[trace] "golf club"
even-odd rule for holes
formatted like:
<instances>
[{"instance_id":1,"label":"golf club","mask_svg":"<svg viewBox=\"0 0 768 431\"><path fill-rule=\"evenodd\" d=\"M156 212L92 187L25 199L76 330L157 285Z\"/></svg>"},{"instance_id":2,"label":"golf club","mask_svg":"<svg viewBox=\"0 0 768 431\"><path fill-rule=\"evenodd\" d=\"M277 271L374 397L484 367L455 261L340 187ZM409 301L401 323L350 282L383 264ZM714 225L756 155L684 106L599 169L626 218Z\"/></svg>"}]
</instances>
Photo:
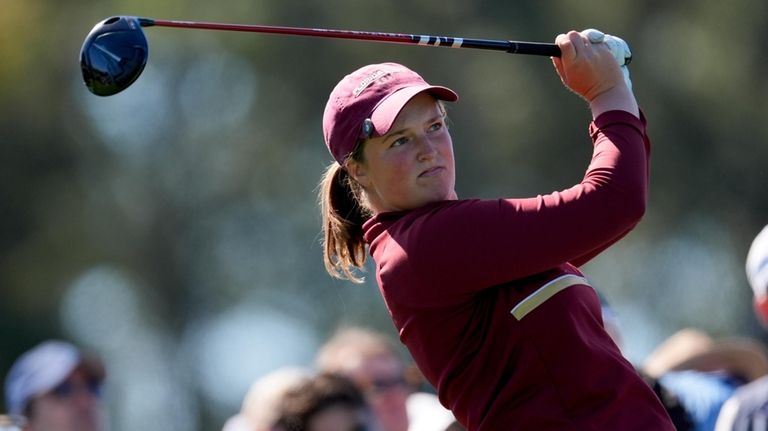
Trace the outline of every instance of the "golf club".
<instances>
[{"instance_id":1,"label":"golf club","mask_svg":"<svg viewBox=\"0 0 768 431\"><path fill-rule=\"evenodd\" d=\"M107 96L115 94L130 86L138 77L145 67L148 55L148 44L141 27L149 27L153 26L281 34L372 41L378 42L492 50L504 51L508 53L560 57L560 49L556 44L499 40L477 39L393 33L270 26L163 20L126 16L115 16L98 23L87 36L81 49L80 56L81 69L86 86L93 93L100 96Z\"/></svg>"}]
</instances>

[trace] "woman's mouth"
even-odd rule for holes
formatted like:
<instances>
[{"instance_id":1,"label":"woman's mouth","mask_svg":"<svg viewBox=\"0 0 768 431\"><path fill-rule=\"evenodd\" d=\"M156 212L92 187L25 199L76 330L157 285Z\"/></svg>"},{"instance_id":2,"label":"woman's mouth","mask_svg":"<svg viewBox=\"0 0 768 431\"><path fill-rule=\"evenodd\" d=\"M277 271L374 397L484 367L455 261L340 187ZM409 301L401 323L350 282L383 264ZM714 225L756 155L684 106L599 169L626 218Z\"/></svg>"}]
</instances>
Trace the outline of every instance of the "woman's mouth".
<instances>
[{"instance_id":1,"label":"woman's mouth","mask_svg":"<svg viewBox=\"0 0 768 431\"><path fill-rule=\"evenodd\" d=\"M441 166L436 166L423 171L420 175L419 173L419 177L429 177L437 175L445 169Z\"/></svg>"}]
</instances>

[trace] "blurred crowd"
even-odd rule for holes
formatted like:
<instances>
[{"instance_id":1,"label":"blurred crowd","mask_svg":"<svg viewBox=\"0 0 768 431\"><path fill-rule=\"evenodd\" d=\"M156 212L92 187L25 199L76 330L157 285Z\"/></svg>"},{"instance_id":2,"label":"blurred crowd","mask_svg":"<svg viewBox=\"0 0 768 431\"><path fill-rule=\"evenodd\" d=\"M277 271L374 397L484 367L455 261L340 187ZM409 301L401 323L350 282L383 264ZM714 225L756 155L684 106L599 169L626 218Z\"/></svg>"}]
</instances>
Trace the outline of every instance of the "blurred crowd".
<instances>
[{"instance_id":1,"label":"blurred crowd","mask_svg":"<svg viewBox=\"0 0 768 431\"><path fill-rule=\"evenodd\" d=\"M223 424L222 431L458 431L463 429L425 383L417 369L410 365L398 348L383 334L361 327L345 327L339 329L318 351L315 367L302 368L293 366L276 369L253 382L242 403L242 408ZM48 340L30 349L15 361L5 380L5 395L8 414L0 417L0 431L22 430L39 431L102 431L108 428L107 408L101 393L107 372L101 360L68 342L57 340Z\"/></svg>"},{"instance_id":2,"label":"blurred crowd","mask_svg":"<svg viewBox=\"0 0 768 431\"><path fill-rule=\"evenodd\" d=\"M253 382L240 407L222 426L222 431L459 431L464 430L409 359L389 336L364 327L341 327L318 349L313 367L288 367L277 369ZM654 390L678 430L711 431L768 431L768 347L759 340L737 335L718 339L697 328L684 328L668 337L641 363L636 365L637 371ZM48 339L18 357L5 377L4 388L6 414L0 416L0 431L102 431L108 429L107 404L103 398L102 386L107 382L108 371L100 358L66 341ZM754 313L768 332L768 229L767 225L754 239L746 258L746 274L754 295ZM620 349L624 342L616 314L604 300L603 316L606 329Z\"/></svg>"}]
</instances>

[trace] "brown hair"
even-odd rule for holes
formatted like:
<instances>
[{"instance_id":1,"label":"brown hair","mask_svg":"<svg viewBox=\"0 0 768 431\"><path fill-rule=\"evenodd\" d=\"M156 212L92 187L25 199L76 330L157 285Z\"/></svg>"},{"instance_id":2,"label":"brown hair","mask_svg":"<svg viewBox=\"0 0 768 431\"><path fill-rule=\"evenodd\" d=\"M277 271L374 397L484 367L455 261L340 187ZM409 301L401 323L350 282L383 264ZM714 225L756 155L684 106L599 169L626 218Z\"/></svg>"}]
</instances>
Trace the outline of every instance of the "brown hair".
<instances>
[{"instance_id":1,"label":"brown hair","mask_svg":"<svg viewBox=\"0 0 768 431\"><path fill-rule=\"evenodd\" d=\"M341 279L346 279L360 284L364 280L354 274L354 268L361 269L366 261L366 245L363 236L363 223L373 215L369 208L361 185L348 174L345 168L337 162L333 162L326 170L321 179L318 198L322 216L323 246L323 253L325 268L331 276ZM361 141L349 158L356 161L363 161L363 142Z\"/></svg>"},{"instance_id":2,"label":"brown hair","mask_svg":"<svg viewBox=\"0 0 768 431\"><path fill-rule=\"evenodd\" d=\"M277 409L278 416L274 428L283 431L305 431L309 429L310 421L319 414L327 409L338 406L356 410L367 411L367 405L361 392L348 378L339 375L327 373L323 373L293 388L284 394Z\"/></svg>"},{"instance_id":3,"label":"brown hair","mask_svg":"<svg viewBox=\"0 0 768 431\"><path fill-rule=\"evenodd\" d=\"M344 167L337 162L333 162L326 169L320 181L318 201L321 208L323 240L323 254L325 267L329 274L336 278L349 280L360 284L364 278L354 275L355 268L362 269L366 259L366 244L364 239L362 226L373 214L362 187L355 179L350 176ZM360 140L347 160L364 163L363 150L366 140ZM446 107L442 100L434 99L438 106L447 123Z\"/></svg>"}]
</instances>

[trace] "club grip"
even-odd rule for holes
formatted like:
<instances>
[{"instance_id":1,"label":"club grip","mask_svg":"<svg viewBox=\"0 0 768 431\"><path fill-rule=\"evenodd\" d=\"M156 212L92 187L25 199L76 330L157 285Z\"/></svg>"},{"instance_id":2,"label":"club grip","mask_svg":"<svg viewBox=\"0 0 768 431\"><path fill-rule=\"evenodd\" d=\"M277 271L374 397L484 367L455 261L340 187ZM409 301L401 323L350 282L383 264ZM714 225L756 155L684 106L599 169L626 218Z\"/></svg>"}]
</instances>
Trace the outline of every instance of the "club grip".
<instances>
[{"instance_id":1,"label":"club grip","mask_svg":"<svg viewBox=\"0 0 768 431\"><path fill-rule=\"evenodd\" d=\"M539 55L542 56L557 57L561 57L561 51L558 45L551 43L523 42L513 41L509 41L509 48L506 52L517 54Z\"/></svg>"}]
</instances>

